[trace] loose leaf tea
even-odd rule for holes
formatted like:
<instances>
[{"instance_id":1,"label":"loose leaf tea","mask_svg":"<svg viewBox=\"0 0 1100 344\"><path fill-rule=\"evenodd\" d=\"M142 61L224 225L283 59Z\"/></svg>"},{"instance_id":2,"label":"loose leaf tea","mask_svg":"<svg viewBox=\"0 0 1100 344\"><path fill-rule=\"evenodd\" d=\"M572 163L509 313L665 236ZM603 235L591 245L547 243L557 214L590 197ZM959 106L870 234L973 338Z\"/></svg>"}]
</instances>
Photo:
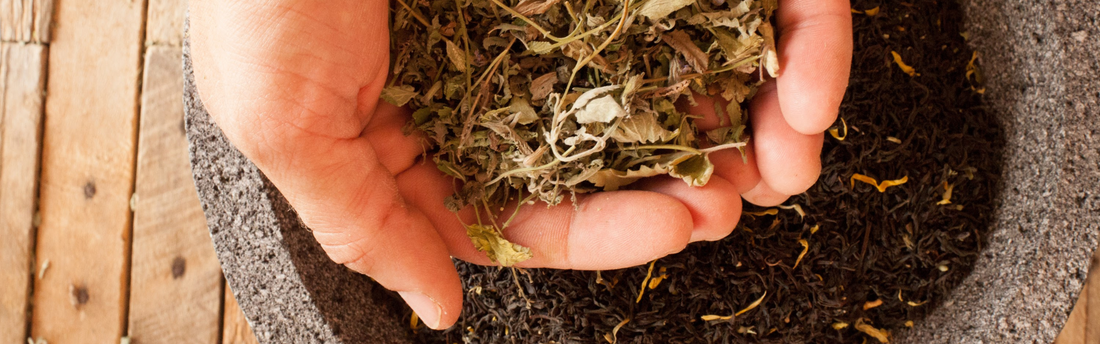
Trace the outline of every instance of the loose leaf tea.
<instances>
[{"instance_id":1,"label":"loose leaf tea","mask_svg":"<svg viewBox=\"0 0 1100 344\"><path fill-rule=\"evenodd\" d=\"M766 76L776 77L779 68L771 19L777 0L605 0L395 0L391 32L392 74L381 96L384 101L413 110L411 126L425 133L434 148L431 157L441 171L461 181L463 186L445 202L452 212L471 205L482 219L508 215L493 213L511 201L527 205L537 200L552 206L582 193L617 190L642 178L668 174L692 186L705 186L714 170L708 153L722 149L741 148L746 144L744 103ZM503 238L505 224L473 223L466 229L475 246L495 262L507 267L531 257L530 251ZM700 134L693 122L700 116L681 110L684 104L693 103L692 94L719 97L728 106L716 108L726 126Z\"/></svg>"},{"instance_id":2,"label":"loose leaf tea","mask_svg":"<svg viewBox=\"0 0 1100 344\"><path fill-rule=\"evenodd\" d=\"M521 272L460 262L456 263L465 291L463 312L455 326L441 332L418 327L413 341L419 343L850 343L880 343L879 338L897 342L941 304L982 255L998 193L1004 134L995 115L984 110L975 76L982 66L964 40L962 14L957 1L919 0L895 2L852 0L851 8L863 11L879 7L876 15L854 14L854 50L851 80L835 124L836 136L825 135L822 153L822 173L817 183L804 194L792 196L782 207L762 208L746 204L738 226L725 240L690 244L684 251L641 266L605 271L534 269ZM922 74L910 77L893 62L891 50L899 53ZM879 182L907 177L907 182L878 191ZM876 185L850 180L855 173L875 178ZM950 204L937 204L945 198L944 182L951 186ZM394 310L410 312L395 294ZM734 315L761 299L754 309Z\"/></svg>"}]
</instances>

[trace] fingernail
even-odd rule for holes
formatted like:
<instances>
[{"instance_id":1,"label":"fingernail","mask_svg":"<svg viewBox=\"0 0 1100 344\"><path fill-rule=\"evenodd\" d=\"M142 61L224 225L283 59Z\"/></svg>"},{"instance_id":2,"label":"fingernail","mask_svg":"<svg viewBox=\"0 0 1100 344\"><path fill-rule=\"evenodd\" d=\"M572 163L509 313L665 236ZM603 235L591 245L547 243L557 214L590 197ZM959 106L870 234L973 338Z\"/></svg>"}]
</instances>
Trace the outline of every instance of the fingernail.
<instances>
[{"instance_id":1,"label":"fingernail","mask_svg":"<svg viewBox=\"0 0 1100 344\"><path fill-rule=\"evenodd\" d=\"M438 329L442 311L442 306L429 297L419 292L398 292L399 294L425 324L432 329Z\"/></svg>"}]
</instances>

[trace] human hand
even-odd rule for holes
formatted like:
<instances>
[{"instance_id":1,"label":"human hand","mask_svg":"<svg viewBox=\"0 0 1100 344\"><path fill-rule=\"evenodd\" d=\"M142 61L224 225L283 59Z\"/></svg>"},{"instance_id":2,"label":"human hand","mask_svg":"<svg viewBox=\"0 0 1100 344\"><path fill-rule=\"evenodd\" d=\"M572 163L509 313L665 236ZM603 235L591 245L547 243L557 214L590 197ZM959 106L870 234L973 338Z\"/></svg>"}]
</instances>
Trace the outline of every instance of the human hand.
<instances>
[{"instance_id":1,"label":"human hand","mask_svg":"<svg viewBox=\"0 0 1100 344\"><path fill-rule=\"evenodd\" d=\"M481 264L491 263L473 248L459 219L443 207L443 199L454 191L453 180L418 159L424 152L420 138L401 133L409 113L378 100L388 72L388 1L334 0L319 2L296 0L196 0L191 3L191 45L197 85L204 104L229 139L278 187L333 260L368 275L387 288L398 292L429 327L438 329L452 326L461 311L462 289L450 256ZM762 90L753 105L754 151L748 164L742 164L740 156L715 157L716 172L707 187L693 188L669 178L646 181L639 190L608 192L579 197L576 206L567 202L556 207L524 207L505 233L511 241L531 248L534 257L519 266L582 269L609 269L635 265L682 250L689 241L720 239L734 229L741 212L740 194L758 204L773 204L805 189L816 180L823 129L833 121L846 82L851 50L848 4L836 1L786 0L778 13L782 73L775 91ZM468 209L459 215L470 223L474 213ZM827 41L825 52L812 50ZM775 93L803 95L788 98Z\"/></svg>"}]
</instances>

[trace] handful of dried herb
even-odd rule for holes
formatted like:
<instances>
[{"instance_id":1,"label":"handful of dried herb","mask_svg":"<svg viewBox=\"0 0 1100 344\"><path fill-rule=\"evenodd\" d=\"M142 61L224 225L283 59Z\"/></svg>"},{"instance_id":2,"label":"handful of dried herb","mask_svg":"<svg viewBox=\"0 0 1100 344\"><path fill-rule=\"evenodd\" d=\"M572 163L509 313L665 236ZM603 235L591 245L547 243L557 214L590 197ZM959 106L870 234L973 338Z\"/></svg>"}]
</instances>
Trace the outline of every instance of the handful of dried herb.
<instances>
[{"instance_id":1,"label":"handful of dried herb","mask_svg":"<svg viewBox=\"0 0 1100 344\"><path fill-rule=\"evenodd\" d=\"M669 175L696 187L706 184L714 168L707 154L717 150L743 147L747 140L743 102L754 94L766 73L774 77L779 72L771 20L776 0L393 0L391 34L392 74L381 95L385 101L414 110L410 125L426 133L434 147L433 159L441 171L461 181L462 186L445 204L455 213L469 204L492 220L506 203L530 204L536 199L553 206L581 192L612 191L645 177ZM509 222L468 224L467 233L477 248L506 267L530 258L530 250L505 240L500 234ZM714 107L725 127L698 134L693 120L700 116L679 111L675 105L680 100L693 102L690 92L723 98L729 105Z\"/></svg>"}]
</instances>

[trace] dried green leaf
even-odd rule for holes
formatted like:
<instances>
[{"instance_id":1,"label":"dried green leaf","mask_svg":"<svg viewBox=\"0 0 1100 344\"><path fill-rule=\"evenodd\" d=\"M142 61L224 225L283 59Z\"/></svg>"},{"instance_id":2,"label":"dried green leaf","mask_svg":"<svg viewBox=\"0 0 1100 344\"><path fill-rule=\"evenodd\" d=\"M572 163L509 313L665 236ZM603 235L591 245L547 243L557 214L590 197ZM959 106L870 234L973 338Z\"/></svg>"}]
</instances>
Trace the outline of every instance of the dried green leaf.
<instances>
[{"instance_id":1,"label":"dried green leaf","mask_svg":"<svg viewBox=\"0 0 1100 344\"><path fill-rule=\"evenodd\" d=\"M638 14L639 14L653 20L657 20L667 18L670 14L695 2L695 0L651 0L645 2L638 10Z\"/></svg>"},{"instance_id":2,"label":"dried green leaf","mask_svg":"<svg viewBox=\"0 0 1100 344\"><path fill-rule=\"evenodd\" d=\"M597 187L601 187L605 191L613 191L617 190L621 187L634 182L642 178L668 174L670 169L661 165L647 166L644 165L635 170L619 171L621 170L608 169L600 170L587 180L592 183Z\"/></svg>"},{"instance_id":3,"label":"dried green leaf","mask_svg":"<svg viewBox=\"0 0 1100 344\"><path fill-rule=\"evenodd\" d=\"M477 250L484 252L491 261L496 262L506 267L515 265L532 257L530 249L511 242L502 237L494 227L474 224L466 227L468 236Z\"/></svg>"},{"instance_id":4,"label":"dried green leaf","mask_svg":"<svg viewBox=\"0 0 1100 344\"><path fill-rule=\"evenodd\" d=\"M623 117L627 114L624 108L610 95L606 95L590 101L581 109L576 114L577 123L583 124L594 123L608 123L614 119Z\"/></svg>"},{"instance_id":5,"label":"dried green leaf","mask_svg":"<svg viewBox=\"0 0 1100 344\"><path fill-rule=\"evenodd\" d=\"M466 53L453 42L450 40L445 40L446 44L446 49L447 55L450 60L455 68L460 72L465 72L468 66L467 64Z\"/></svg>"},{"instance_id":6,"label":"dried green leaf","mask_svg":"<svg viewBox=\"0 0 1100 344\"><path fill-rule=\"evenodd\" d=\"M709 60L708 56L700 49L684 31L679 30L675 30L661 36L663 41L678 52L684 56L687 61L697 72L701 73L708 70Z\"/></svg>"},{"instance_id":7,"label":"dried green leaf","mask_svg":"<svg viewBox=\"0 0 1100 344\"><path fill-rule=\"evenodd\" d=\"M677 160L670 164L671 168L668 174L673 177L680 178L686 182L689 186L700 187L706 184L713 173L714 167L706 154L699 154L697 155L689 155Z\"/></svg>"},{"instance_id":8,"label":"dried green leaf","mask_svg":"<svg viewBox=\"0 0 1100 344\"><path fill-rule=\"evenodd\" d=\"M559 3L562 0L521 0L514 8L514 10L526 16L538 15L544 13L553 6Z\"/></svg>"},{"instance_id":9,"label":"dried green leaf","mask_svg":"<svg viewBox=\"0 0 1100 344\"><path fill-rule=\"evenodd\" d=\"M412 86L404 85L399 86L391 86L383 88L380 97L385 101L398 107L405 106L411 99L418 94Z\"/></svg>"},{"instance_id":10,"label":"dried green leaf","mask_svg":"<svg viewBox=\"0 0 1100 344\"><path fill-rule=\"evenodd\" d=\"M624 119L617 128L611 137L617 141L627 143L657 143L670 141L679 134L679 127L675 131L671 131L663 127L658 121L657 114L653 113L638 113Z\"/></svg>"},{"instance_id":11,"label":"dried green leaf","mask_svg":"<svg viewBox=\"0 0 1100 344\"><path fill-rule=\"evenodd\" d=\"M528 50L534 54L541 55L548 54L554 49L554 45L548 42L542 41L535 41L527 43Z\"/></svg>"}]
</instances>

